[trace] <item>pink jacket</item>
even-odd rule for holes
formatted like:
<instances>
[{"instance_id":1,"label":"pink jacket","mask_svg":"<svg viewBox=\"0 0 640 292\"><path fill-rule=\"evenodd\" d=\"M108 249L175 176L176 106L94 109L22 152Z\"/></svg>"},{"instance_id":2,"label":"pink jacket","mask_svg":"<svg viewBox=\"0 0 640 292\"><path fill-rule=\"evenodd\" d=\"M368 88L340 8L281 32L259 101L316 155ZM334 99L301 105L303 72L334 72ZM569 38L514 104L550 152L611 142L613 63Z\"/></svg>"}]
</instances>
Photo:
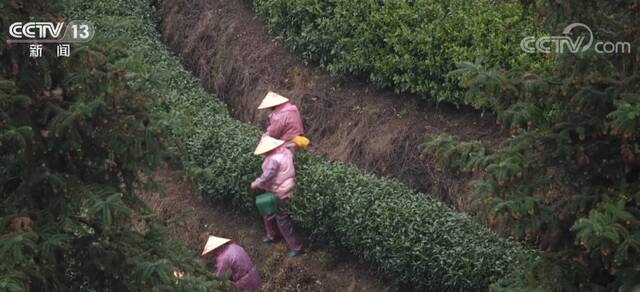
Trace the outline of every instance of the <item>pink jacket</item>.
<instances>
[{"instance_id":1,"label":"pink jacket","mask_svg":"<svg viewBox=\"0 0 640 292\"><path fill-rule=\"evenodd\" d=\"M267 153L262 165L263 174L254 181L256 182L258 187L268 192L275 193L279 199L285 199L291 196L295 187L295 170L293 160L293 153L283 145Z\"/></svg>"},{"instance_id":2,"label":"pink jacket","mask_svg":"<svg viewBox=\"0 0 640 292\"><path fill-rule=\"evenodd\" d=\"M216 276L221 277L226 273L230 271L232 275L230 279L237 291L247 291L256 292L261 290L261 280L254 264L251 260L249 256L242 247L234 243L230 243L221 248L223 249L216 258Z\"/></svg>"},{"instance_id":3,"label":"pink jacket","mask_svg":"<svg viewBox=\"0 0 640 292\"><path fill-rule=\"evenodd\" d=\"M304 130L301 115L297 107L288 102L276 107L269 117L270 119L270 124L266 130L266 134L274 138L289 142L295 137L299 135L304 135Z\"/></svg>"}]
</instances>

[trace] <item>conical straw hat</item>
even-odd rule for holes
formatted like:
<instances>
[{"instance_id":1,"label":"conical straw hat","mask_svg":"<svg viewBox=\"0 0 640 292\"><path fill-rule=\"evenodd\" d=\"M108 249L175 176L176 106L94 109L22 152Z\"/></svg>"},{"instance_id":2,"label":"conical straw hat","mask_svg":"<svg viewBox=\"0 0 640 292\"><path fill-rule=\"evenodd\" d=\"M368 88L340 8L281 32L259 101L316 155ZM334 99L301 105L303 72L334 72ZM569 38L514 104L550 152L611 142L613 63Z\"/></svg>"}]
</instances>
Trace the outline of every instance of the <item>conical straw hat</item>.
<instances>
[{"instance_id":1,"label":"conical straw hat","mask_svg":"<svg viewBox=\"0 0 640 292\"><path fill-rule=\"evenodd\" d=\"M287 98L276 93L270 91L264 98L260 105L259 105L258 109L264 109L276 106L285 103L289 101Z\"/></svg>"},{"instance_id":2,"label":"conical straw hat","mask_svg":"<svg viewBox=\"0 0 640 292\"><path fill-rule=\"evenodd\" d=\"M269 136L263 136L254 152L255 155L260 155L268 152L284 144L285 142L281 140L279 140Z\"/></svg>"},{"instance_id":3,"label":"conical straw hat","mask_svg":"<svg viewBox=\"0 0 640 292\"><path fill-rule=\"evenodd\" d=\"M202 255L204 255L216 249L221 246L230 241L230 239L223 238L214 236L209 236L206 244L203 250Z\"/></svg>"}]
</instances>

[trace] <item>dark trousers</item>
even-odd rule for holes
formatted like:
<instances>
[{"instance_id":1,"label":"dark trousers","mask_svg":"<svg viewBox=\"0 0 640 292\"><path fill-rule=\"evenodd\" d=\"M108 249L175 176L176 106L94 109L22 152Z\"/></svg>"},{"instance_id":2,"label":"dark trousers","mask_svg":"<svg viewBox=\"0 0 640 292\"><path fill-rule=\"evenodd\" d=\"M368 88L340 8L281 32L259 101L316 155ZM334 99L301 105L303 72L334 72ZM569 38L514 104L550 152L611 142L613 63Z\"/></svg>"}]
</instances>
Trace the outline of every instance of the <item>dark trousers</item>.
<instances>
[{"instance_id":1,"label":"dark trousers","mask_svg":"<svg viewBox=\"0 0 640 292\"><path fill-rule=\"evenodd\" d=\"M289 204L288 199L283 199L285 200L278 199L277 211L273 214L263 217L266 235L270 240L276 240L279 234L283 237L287 244L289 250L296 251L300 251L302 247L302 243L295 232L288 208Z\"/></svg>"}]
</instances>

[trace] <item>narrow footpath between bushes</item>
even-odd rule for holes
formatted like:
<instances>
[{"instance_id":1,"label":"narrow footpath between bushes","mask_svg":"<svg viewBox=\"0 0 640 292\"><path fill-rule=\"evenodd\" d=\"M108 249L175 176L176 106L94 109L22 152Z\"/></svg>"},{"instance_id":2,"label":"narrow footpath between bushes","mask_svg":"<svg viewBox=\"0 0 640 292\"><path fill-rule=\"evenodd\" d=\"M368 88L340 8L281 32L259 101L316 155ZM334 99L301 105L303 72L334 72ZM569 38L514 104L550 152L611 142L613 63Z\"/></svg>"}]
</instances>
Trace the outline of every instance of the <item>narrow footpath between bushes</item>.
<instances>
[{"instance_id":1,"label":"narrow footpath between bushes","mask_svg":"<svg viewBox=\"0 0 640 292\"><path fill-rule=\"evenodd\" d=\"M263 280L263 291L369 291L373 292L390 290L372 275L369 269L349 258L342 258L336 253L312 248L296 258L286 258L286 246L282 243L266 244L260 241L263 234L260 218L231 210L227 205L208 202L204 197L193 193L185 179L176 173L163 169L155 173L152 178L159 187L159 191L140 193L141 197L160 219L166 222L170 236L174 239L183 241L193 250L194 254L199 255L208 233L231 238L244 247L257 265Z\"/></svg>"},{"instance_id":2,"label":"narrow footpath between bushes","mask_svg":"<svg viewBox=\"0 0 640 292\"><path fill-rule=\"evenodd\" d=\"M313 142L313 151L330 160L347 162L382 176L394 177L421 191L433 194L457 210L466 210L469 203L465 188L467 179L463 176L452 176L437 169L430 156L422 154L421 146L429 135L447 133L464 140L478 140L492 144L499 144L508 134L496 124L494 118L464 106L459 109L449 105L419 105L413 95L399 95L387 90L377 89L363 82L341 80L314 66L307 65L268 32L262 19L255 15L250 0L176 0L161 2L162 21L160 27L163 39L200 81L204 88L214 93L228 104L232 117L259 126L266 120L266 112L255 109L269 89L288 96L300 107L303 114L307 135Z\"/></svg>"}]
</instances>

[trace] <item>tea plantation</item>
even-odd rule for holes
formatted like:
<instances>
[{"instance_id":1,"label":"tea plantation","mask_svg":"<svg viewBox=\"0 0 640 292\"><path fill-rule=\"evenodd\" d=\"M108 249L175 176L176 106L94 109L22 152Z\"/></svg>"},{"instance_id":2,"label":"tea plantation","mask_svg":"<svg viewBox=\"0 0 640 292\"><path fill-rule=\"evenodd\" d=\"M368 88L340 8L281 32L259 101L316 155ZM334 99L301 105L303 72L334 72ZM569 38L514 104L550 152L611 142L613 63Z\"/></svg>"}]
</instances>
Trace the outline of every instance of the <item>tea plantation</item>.
<instances>
[{"instance_id":1,"label":"tea plantation","mask_svg":"<svg viewBox=\"0 0 640 292\"><path fill-rule=\"evenodd\" d=\"M514 242L500 238L463 214L456 213L426 194L415 193L398 182L373 176L346 165L326 162L314 155L304 153L297 158L298 186L293 204L294 218L307 233L345 249L369 262L383 272L418 290L449 291L473 291L484 290L492 283L518 269L524 261L530 262L538 256ZM156 119L169 134L169 142L174 152L179 154L184 167L202 194L216 200L228 201L250 212L255 212L253 202L255 194L249 192L249 184L260 168L260 158L251 155L260 135L257 128L232 119L223 103L206 93L159 40L152 13L143 1L112 0L91 2L76 0L63 0L70 16L91 19L100 30L99 38L119 39L121 44L127 48L129 56L119 63L135 76L130 86L158 97L155 107Z\"/></svg>"}]
</instances>

